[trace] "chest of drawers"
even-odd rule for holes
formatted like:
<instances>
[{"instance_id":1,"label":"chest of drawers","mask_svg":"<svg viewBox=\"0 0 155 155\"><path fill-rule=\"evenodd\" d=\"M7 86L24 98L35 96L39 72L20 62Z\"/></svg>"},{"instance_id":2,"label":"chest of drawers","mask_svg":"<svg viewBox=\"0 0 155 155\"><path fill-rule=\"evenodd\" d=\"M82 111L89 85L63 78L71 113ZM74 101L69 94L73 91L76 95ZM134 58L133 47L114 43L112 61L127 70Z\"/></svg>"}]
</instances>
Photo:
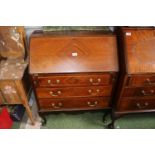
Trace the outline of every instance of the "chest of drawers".
<instances>
[{"instance_id":1,"label":"chest of drawers","mask_svg":"<svg viewBox=\"0 0 155 155\"><path fill-rule=\"evenodd\" d=\"M120 61L121 73L119 79L119 83L116 91L115 104L116 102L114 109L114 119L112 125L113 127L114 125L114 120L123 114L137 113L146 112L151 112L155 111L155 29L153 28L121 28L119 32L119 46Z\"/></svg>"},{"instance_id":2,"label":"chest of drawers","mask_svg":"<svg viewBox=\"0 0 155 155\"><path fill-rule=\"evenodd\" d=\"M30 72L40 114L42 113L56 111L64 111L85 110L89 110L106 109L111 108L111 100L117 76L118 69L116 37L112 34L105 34L102 32L98 33L94 32L83 32L79 32L51 33L47 33L39 32L32 34L30 42Z\"/></svg>"}]
</instances>

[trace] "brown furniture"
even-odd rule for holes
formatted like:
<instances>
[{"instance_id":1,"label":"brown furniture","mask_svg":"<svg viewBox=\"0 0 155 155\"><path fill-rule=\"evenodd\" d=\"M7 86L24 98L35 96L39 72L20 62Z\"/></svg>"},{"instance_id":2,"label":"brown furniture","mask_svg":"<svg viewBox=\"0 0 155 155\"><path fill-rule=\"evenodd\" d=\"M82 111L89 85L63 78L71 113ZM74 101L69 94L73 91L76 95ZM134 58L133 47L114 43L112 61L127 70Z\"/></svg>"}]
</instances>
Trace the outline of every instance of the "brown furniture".
<instances>
[{"instance_id":1,"label":"brown furniture","mask_svg":"<svg viewBox=\"0 0 155 155\"><path fill-rule=\"evenodd\" d=\"M113 122L108 126L112 128L114 127L114 121L119 117L122 115L127 114L133 113L150 112L155 112L155 29L150 27L151 28L129 28L125 27L120 29L118 34L119 38L120 63L120 67L121 73L119 78L119 82L118 86L116 90L115 104L113 114Z\"/></svg>"},{"instance_id":2,"label":"brown furniture","mask_svg":"<svg viewBox=\"0 0 155 155\"><path fill-rule=\"evenodd\" d=\"M26 38L25 33L24 27L20 26L0 26L0 106L12 105L21 104L25 107L32 124L34 124L34 120L30 109L28 101L30 94L31 90L31 86L30 81L28 74L28 64L26 59L27 55L27 50L25 39Z\"/></svg>"},{"instance_id":3,"label":"brown furniture","mask_svg":"<svg viewBox=\"0 0 155 155\"><path fill-rule=\"evenodd\" d=\"M33 125L35 124L32 114L32 113L29 106L28 100L30 96L31 89L30 80L28 74L28 69L23 69L28 65L24 65L24 66L21 70L22 65L21 64L20 69L16 68L17 69L15 73L12 73L16 76L12 77L10 76L0 77L0 106L11 105L15 105L22 104L25 108L30 119ZM16 67L11 66L11 68L15 70L15 68ZM12 63L11 65L13 65ZM5 74L7 74L6 72Z\"/></svg>"},{"instance_id":4,"label":"brown furniture","mask_svg":"<svg viewBox=\"0 0 155 155\"><path fill-rule=\"evenodd\" d=\"M111 101L113 89L114 88L118 70L117 53L116 36L110 33L106 34L102 32L68 31L63 32L50 32L52 33L38 32L32 34L30 41L30 72L35 93L39 109L40 115L46 112L63 111L88 110L107 109L111 109Z\"/></svg>"}]
</instances>

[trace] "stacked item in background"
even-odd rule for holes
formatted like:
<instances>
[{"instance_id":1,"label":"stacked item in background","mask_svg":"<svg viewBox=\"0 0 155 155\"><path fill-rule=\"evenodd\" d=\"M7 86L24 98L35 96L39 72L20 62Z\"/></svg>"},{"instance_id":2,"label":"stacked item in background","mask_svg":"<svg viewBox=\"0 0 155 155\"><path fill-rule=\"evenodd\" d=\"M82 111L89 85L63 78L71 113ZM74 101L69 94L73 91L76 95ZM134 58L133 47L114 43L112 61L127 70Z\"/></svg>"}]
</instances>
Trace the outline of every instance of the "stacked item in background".
<instances>
[{"instance_id":1,"label":"stacked item in background","mask_svg":"<svg viewBox=\"0 0 155 155\"><path fill-rule=\"evenodd\" d=\"M28 102L28 97L30 94L30 87L28 73L26 69L28 65L28 63L26 59L25 36L25 32L24 27L8 26L1 26L0 29L0 105L4 106L9 105L19 105L23 104L24 108L25 107L32 122L34 125L34 123Z\"/></svg>"}]
</instances>

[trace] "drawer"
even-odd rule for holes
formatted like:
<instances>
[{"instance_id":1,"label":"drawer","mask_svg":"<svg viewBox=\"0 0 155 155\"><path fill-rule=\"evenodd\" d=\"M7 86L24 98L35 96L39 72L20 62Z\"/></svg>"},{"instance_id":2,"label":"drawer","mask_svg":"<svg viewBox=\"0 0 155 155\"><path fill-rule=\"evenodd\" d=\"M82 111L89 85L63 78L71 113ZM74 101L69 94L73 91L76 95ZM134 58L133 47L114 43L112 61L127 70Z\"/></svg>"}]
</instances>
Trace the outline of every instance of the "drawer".
<instances>
[{"instance_id":1,"label":"drawer","mask_svg":"<svg viewBox=\"0 0 155 155\"><path fill-rule=\"evenodd\" d=\"M40 99L39 102L40 111L43 110L51 110L55 111L68 110L79 110L100 109L109 108L109 98L105 98L99 97L97 98L75 98L59 99Z\"/></svg>"},{"instance_id":2,"label":"drawer","mask_svg":"<svg viewBox=\"0 0 155 155\"><path fill-rule=\"evenodd\" d=\"M36 91L38 98L56 98L73 97L83 97L81 96L85 97L98 96L110 96L111 94L112 86L92 86L90 87L69 87L53 88L36 88Z\"/></svg>"},{"instance_id":3,"label":"drawer","mask_svg":"<svg viewBox=\"0 0 155 155\"><path fill-rule=\"evenodd\" d=\"M155 98L153 99L128 99L122 98L124 99L121 99L119 106L118 105L117 110L122 111L130 111L134 110L132 111L143 110L148 110L155 109Z\"/></svg>"},{"instance_id":4,"label":"drawer","mask_svg":"<svg viewBox=\"0 0 155 155\"><path fill-rule=\"evenodd\" d=\"M0 97L4 96L3 97L3 99L2 99L5 103L12 104L18 104L22 103L20 96L18 93L16 86L16 85L13 81L9 80L5 80L7 81L0 81L0 89L1 95Z\"/></svg>"},{"instance_id":5,"label":"drawer","mask_svg":"<svg viewBox=\"0 0 155 155\"><path fill-rule=\"evenodd\" d=\"M137 76L133 76L130 78L129 79L128 85L131 86L148 86L155 85L155 75L135 75Z\"/></svg>"},{"instance_id":6,"label":"drawer","mask_svg":"<svg viewBox=\"0 0 155 155\"><path fill-rule=\"evenodd\" d=\"M91 75L65 75L49 76L39 76L36 78L34 78L34 84L36 84L41 87L51 87L56 86L54 87L65 86L90 86L105 85L109 85L111 82L111 75L109 74L93 74Z\"/></svg>"},{"instance_id":7,"label":"drawer","mask_svg":"<svg viewBox=\"0 0 155 155\"><path fill-rule=\"evenodd\" d=\"M125 88L123 93L123 97L130 97L139 96L146 97L144 96L148 96L152 97L150 96L155 96L155 86L151 86L149 87L145 87L131 88Z\"/></svg>"}]
</instances>

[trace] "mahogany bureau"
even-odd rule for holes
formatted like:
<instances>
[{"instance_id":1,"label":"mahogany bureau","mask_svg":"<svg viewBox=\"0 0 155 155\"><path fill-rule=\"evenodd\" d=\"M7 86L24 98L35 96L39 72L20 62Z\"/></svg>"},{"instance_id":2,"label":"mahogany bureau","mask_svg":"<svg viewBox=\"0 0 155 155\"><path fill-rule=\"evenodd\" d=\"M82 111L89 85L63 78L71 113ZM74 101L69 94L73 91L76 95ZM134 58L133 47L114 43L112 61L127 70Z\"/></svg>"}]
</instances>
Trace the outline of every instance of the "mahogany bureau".
<instances>
[{"instance_id":1,"label":"mahogany bureau","mask_svg":"<svg viewBox=\"0 0 155 155\"><path fill-rule=\"evenodd\" d=\"M69 31L61 32L34 32L31 37L30 42L30 66L29 70L31 75L33 85L38 105L40 115L47 112L62 111L90 110L105 109L109 109L111 106L111 100L115 83L117 77L118 67L116 36L114 34L108 33L106 34L102 32Z\"/></svg>"},{"instance_id":2,"label":"mahogany bureau","mask_svg":"<svg viewBox=\"0 0 155 155\"><path fill-rule=\"evenodd\" d=\"M114 121L122 115L126 114L146 112L155 112L155 29L153 28L129 28L125 27L119 29L119 49L120 59L120 67L121 73L119 79L118 86L116 92L115 100L115 104L113 108L113 120L111 124L109 126L110 128L114 128Z\"/></svg>"}]
</instances>

